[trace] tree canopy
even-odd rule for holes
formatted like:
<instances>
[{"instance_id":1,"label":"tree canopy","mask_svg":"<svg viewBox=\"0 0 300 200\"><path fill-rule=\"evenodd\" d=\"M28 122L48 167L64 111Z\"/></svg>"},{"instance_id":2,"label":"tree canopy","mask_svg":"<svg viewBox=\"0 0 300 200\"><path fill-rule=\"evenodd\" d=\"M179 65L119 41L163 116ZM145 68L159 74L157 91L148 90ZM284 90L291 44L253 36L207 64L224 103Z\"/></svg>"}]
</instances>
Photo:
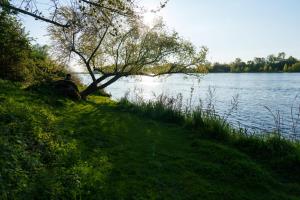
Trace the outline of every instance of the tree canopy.
<instances>
[{"instance_id":1,"label":"tree canopy","mask_svg":"<svg viewBox=\"0 0 300 200\"><path fill-rule=\"evenodd\" d=\"M49 23L49 32L53 42L54 51L59 60L73 59L86 68L90 75L93 82L88 88L81 93L83 98L99 89L104 88L120 78L124 76L139 75L156 76L164 74L179 73L186 73L191 72L190 68L195 68L205 61L207 49L203 47L197 51L197 48L190 42L180 37L177 32L168 30L161 19L152 27L145 26L140 19L137 10L138 5L135 1L127 0L105 0L101 1L95 0L72 0L68 2L57 0L49 0L50 5L44 6L39 1L27 0L22 1L6 0L1 0L0 5L4 10L18 12L31 16ZM161 2L159 8L163 8L169 0ZM101 73L100 77L96 78L95 73ZM43 6L48 12L42 12Z\"/></svg>"},{"instance_id":2,"label":"tree canopy","mask_svg":"<svg viewBox=\"0 0 300 200\"><path fill-rule=\"evenodd\" d=\"M116 13L127 17L135 15L137 10L141 10L141 7L137 1L133 0L70 0L68 1L62 0L8 0L0 0L0 7L5 10L15 13L19 13L27 15L33 17L37 20L40 20L56 26L67 28L71 26L73 19L70 18L63 22L58 19L59 17L58 11L63 7L68 6L72 7L79 12L85 13L86 8L91 7L99 9L104 13ZM169 0L161 0L157 9L151 10L151 12L156 12L165 7Z\"/></svg>"},{"instance_id":3,"label":"tree canopy","mask_svg":"<svg viewBox=\"0 0 300 200\"><path fill-rule=\"evenodd\" d=\"M70 27L66 28L54 25L49 26L49 32L54 43L55 52L58 52L61 59L67 59L75 55L74 60L78 60L79 64L83 65L89 73L93 82L88 88L80 94L84 97L95 91L106 87L123 76L140 75L154 76L173 73L187 73L188 69L196 66L204 62L207 50L206 48L201 48L199 53L194 45L190 42L181 38L176 31L169 31L160 19L153 27L149 27L143 24L141 20L134 15L128 17L116 12L104 13L101 8L89 7L85 8L85 13L77 12L76 8L70 7L62 7L57 13L57 18L62 23L70 19L74 19ZM101 73L100 77L96 78L95 73Z\"/></svg>"},{"instance_id":4,"label":"tree canopy","mask_svg":"<svg viewBox=\"0 0 300 200\"><path fill-rule=\"evenodd\" d=\"M134 1L128 0L72 0L68 1L60 0L49 0L45 1L27 0L21 0L23 1L15 0L0 0L0 6L7 11L11 11L15 13L21 13L33 17L38 20L42 20L43 21L59 27L68 28L74 22L72 18L69 18L62 22L59 18L59 10L63 7L68 6L83 14L84 14L87 7L91 7L99 9L104 13L117 13L125 16L129 16L133 14L133 10L136 5Z\"/></svg>"}]
</instances>

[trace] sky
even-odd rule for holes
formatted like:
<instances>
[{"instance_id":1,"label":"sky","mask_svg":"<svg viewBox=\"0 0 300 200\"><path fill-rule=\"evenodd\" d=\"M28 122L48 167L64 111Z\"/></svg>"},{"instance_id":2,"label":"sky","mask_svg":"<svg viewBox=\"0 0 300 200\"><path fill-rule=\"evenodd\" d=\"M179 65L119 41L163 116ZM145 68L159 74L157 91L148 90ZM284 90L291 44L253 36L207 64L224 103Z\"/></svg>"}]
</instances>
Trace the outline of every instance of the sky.
<instances>
[{"instance_id":1,"label":"sky","mask_svg":"<svg viewBox=\"0 0 300 200\"><path fill-rule=\"evenodd\" d=\"M199 47L204 46L208 47L209 51L207 59L212 62L231 62L236 58L240 58L247 61L256 57L265 57L271 54L276 54L280 52L284 52L295 57L300 58L300 11L300 0L170 0L166 6L155 16L162 16L167 25L171 30L175 30L183 37L189 40ZM23 21L30 34L38 43L45 44L49 43L46 30L47 24L28 17L24 17ZM139 0L144 8L149 10L155 8L159 5L159 0ZM150 12L145 12L145 19L146 23L150 24L154 17Z\"/></svg>"}]
</instances>

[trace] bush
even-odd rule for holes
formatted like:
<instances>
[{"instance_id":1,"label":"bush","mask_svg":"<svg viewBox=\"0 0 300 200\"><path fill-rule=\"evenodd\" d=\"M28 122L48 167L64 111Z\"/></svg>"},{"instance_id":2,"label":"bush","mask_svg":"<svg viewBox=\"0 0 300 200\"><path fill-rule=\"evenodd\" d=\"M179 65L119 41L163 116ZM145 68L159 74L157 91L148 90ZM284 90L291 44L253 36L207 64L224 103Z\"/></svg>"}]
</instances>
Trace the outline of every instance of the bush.
<instances>
[{"instance_id":1,"label":"bush","mask_svg":"<svg viewBox=\"0 0 300 200\"><path fill-rule=\"evenodd\" d=\"M11 16L4 12L1 12L0 15L0 78L12 80L17 81L23 81L27 79L30 72L28 66L30 63L28 57L30 54L30 45L27 34L25 33L24 29L19 21L17 21L15 17Z\"/></svg>"},{"instance_id":2,"label":"bush","mask_svg":"<svg viewBox=\"0 0 300 200\"><path fill-rule=\"evenodd\" d=\"M67 72L66 71L64 66L52 60L48 54L48 46L31 45L30 40L24 29L22 25L14 16L10 15L5 12L1 12L0 15L0 78L8 80L32 83L40 82L54 79L60 77L64 77Z\"/></svg>"},{"instance_id":3,"label":"bush","mask_svg":"<svg viewBox=\"0 0 300 200\"><path fill-rule=\"evenodd\" d=\"M32 77L31 83L37 83L47 81L51 81L51 80L63 77L68 73L64 65L60 64L53 60L52 60L48 54L48 46L44 45L45 46L35 45L32 48L30 56L30 60L32 60L32 68L33 70L31 75Z\"/></svg>"}]
</instances>

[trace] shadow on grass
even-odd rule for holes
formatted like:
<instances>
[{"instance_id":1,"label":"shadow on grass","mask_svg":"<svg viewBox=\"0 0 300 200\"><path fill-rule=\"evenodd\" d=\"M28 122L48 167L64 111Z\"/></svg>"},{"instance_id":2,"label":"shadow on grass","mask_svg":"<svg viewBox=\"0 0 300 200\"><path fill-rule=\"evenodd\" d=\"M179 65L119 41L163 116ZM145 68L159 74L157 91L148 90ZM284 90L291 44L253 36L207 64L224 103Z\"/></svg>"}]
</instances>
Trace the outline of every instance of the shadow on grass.
<instances>
[{"instance_id":1,"label":"shadow on grass","mask_svg":"<svg viewBox=\"0 0 300 200\"><path fill-rule=\"evenodd\" d=\"M242 153L229 147L211 141L200 139L190 140L190 131L173 124L162 123L154 120L143 118L125 111L120 112L120 108L113 102L107 102L101 103L93 101L77 104L64 113L58 129L65 130L62 134L71 140L75 140L80 154L79 163L86 163L90 168L91 177L85 180L86 187L81 193L84 197L89 197L86 191L91 187L89 180L103 168L108 169L103 176L101 189L93 190L95 196L105 198L131 198L135 199L146 198L185 199L202 197L208 199L220 198L241 199L267 199L271 197L277 199L300 194L299 191L290 193L294 188L290 185L283 185L274 178L271 173ZM101 164L105 159L105 164Z\"/></svg>"},{"instance_id":2,"label":"shadow on grass","mask_svg":"<svg viewBox=\"0 0 300 200\"><path fill-rule=\"evenodd\" d=\"M61 106L52 105L56 97L40 95L36 92L22 91L19 86L7 85L0 88L1 93L0 122L0 162L1 166L0 189L1 199L10 199L10 197L17 199L74 199L296 199L299 195L299 186L288 180L284 183L274 175L272 171L267 169L249 156L228 145L224 145L219 141L209 140L193 136L198 133L179 124L169 123L164 123L154 118L149 119L146 115L142 117L136 112L120 109L117 104L106 98L92 97L90 102L75 103L64 99L60 99ZM255 147L250 142L249 147Z\"/></svg>"}]
</instances>

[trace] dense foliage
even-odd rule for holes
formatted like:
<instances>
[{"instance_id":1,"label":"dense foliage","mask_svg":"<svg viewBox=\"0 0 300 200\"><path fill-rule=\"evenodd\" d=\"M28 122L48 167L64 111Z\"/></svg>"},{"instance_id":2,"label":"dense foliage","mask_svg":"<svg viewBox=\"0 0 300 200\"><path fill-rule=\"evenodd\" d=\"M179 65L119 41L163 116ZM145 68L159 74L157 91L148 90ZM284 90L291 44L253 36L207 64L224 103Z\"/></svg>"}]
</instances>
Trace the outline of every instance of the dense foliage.
<instances>
[{"instance_id":1,"label":"dense foliage","mask_svg":"<svg viewBox=\"0 0 300 200\"><path fill-rule=\"evenodd\" d=\"M53 60L48 54L48 46L32 45L30 39L25 31L23 26L14 16L9 14L5 12L1 12L0 15L0 78L5 79L17 81L24 81L32 83L34 82L38 82L59 77L64 76L65 72L64 67Z\"/></svg>"},{"instance_id":2,"label":"dense foliage","mask_svg":"<svg viewBox=\"0 0 300 200\"><path fill-rule=\"evenodd\" d=\"M28 59L30 55L30 44L26 34L20 23L13 17L4 12L2 12L0 16L0 77L6 79L15 80L19 80L24 81L30 74Z\"/></svg>"},{"instance_id":3,"label":"dense foliage","mask_svg":"<svg viewBox=\"0 0 300 200\"><path fill-rule=\"evenodd\" d=\"M245 62L238 58L233 62L229 64L216 63L208 65L207 67L208 71L216 73L220 72L224 73L229 72L300 72L300 65L299 60L291 56L287 58L286 57L285 53L281 52L283 53L279 53L277 56L271 55L270 55L266 58L261 58L257 57L252 60Z\"/></svg>"}]
</instances>

